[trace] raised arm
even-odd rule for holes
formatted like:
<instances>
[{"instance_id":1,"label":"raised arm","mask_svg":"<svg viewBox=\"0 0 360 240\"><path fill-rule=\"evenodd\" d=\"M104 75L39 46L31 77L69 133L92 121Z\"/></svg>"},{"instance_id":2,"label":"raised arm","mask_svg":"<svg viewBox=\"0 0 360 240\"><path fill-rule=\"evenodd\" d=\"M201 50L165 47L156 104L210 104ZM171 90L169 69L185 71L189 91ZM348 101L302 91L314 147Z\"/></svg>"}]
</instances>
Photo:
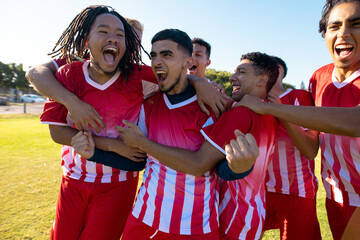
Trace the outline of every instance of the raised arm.
<instances>
[{"instance_id":1,"label":"raised arm","mask_svg":"<svg viewBox=\"0 0 360 240\"><path fill-rule=\"evenodd\" d=\"M296 147L307 159L311 160L315 158L318 152L319 146L319 134L317 131L311 130L306 130L296 125L284 120L281 120L289 135L292 141ZM270 91L267 98L270 102L275 103L280 105L282 104L281 100L278 95L271 92Z\"/></svg>"},{"instance_id":2,"label":"raised arm","mask_svg":"<svg viewBox=\"0 0 360 240\"><path fill-rule=\"evenodd\" d=\"M94 141L97 148L104 151L108 151L113 152L134 161L139 161L139 158L147 157L145 153L137 148L132 148L126 145L123 141L119 139L103 137L93 136ZM67 126L49 125L50 134L54 142L64 145L72 146L72 138L78 134L79 132L77 129Z\"/></svg>"},{"instance_id":3,"label":"raised arm","mask_svg":"<svg viewBox=\"0 0 360 240\"><path fill-rule=\"evenodd\" d=\"M210 113L206 107L206 105L210 107L215 114L218 119L221 114L221 113L225 111L226 107L228 106L231 101L231 99L224 93L222 93L216 89L213 85L214 84L209 83L207 79L203 78L199 78L193 75L187 75L189 81L191 85L195 87L198 99L198 103L202 111L207 114L210 115Z\"/></svg>"},{"instance_id":4,"label":"raised arm","mask_svg":"<svg viewBox=\"0 0 360 240\"><path fill-rule=\"evenodd\" d=\"M49 62L35 67L26 72L26 77L28 81L32 84L39 93L52 99L59 103L63 104L68 110L70 114L72 119L76 125L80 130L88 130L89 123L98 133L100 131L98 126L104 128L104 124L100 116L94 108L90 105L82 101L75 95L58 82L55 76L56 68L53 62Z\"/></svg>"},{"instance_id":5,"label":"raised arm","mask_svg":"<svg viewBox=\"0 0 360 240\"><path fill-rule=\"evenodd\" d=\"M262 114L269 114L286 121L288 121L300 126L308 128L316 131L348 136L355 137L360 137L360 105L351 108L337 107L319 107L305 106L283 105L265 102L255 97L247 95L236 105L245 106L257 113Z\"/></svg>"},{"instance_id":6,"label":"raised arm","mask_svg":"<svg viewBox=\"0 0 360 240\"><path fill-rule=\"evenodd\" d=\"M215 167L215 166L220 160L224 159L225 155L207 141L204 142L199 150L195 152L189 150L173 147L171 147L159 144L148 139L137 126L127 121L123 121L129 128L118 127L119 132L125 143L130 146L137 147L151 155L167 166L181 172L187 173L196 176L200 176L209 170ZM253 162L248 166L247 164L243 164L241 169L236 163L234 166L235 171L242 172L248 171L251 167Z\"/></svg>"}]
</instances>

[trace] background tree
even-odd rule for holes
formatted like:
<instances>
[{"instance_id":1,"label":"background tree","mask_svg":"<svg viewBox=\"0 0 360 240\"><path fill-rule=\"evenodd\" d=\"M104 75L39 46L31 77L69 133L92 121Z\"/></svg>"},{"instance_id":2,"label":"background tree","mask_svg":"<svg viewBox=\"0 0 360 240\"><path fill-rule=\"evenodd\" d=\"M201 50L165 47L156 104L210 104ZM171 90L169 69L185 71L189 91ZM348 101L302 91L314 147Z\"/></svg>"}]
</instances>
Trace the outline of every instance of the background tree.
<instances>
[{"instance_id":1,"label":"background tree","mask_svg":"<svg viewBox=\"0 0 360 240\"><path fill-rule=\"evenodd\" d=\"M15 63L5 64L1 62L0 63L0 87L13 88L15 89L26 90L30 88L29 82L26 80L25 76L25 72L23 69L23 65L21 64L16 65Z\"/></svg>"}]
</instances>

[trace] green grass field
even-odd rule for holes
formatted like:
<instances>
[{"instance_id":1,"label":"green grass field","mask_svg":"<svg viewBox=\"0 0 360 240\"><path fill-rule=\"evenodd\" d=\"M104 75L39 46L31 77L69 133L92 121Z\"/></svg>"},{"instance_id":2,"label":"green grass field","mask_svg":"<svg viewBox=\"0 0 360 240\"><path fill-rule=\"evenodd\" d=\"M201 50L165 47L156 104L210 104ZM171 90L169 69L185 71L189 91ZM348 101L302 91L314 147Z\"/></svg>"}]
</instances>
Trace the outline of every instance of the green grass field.
<instances>
[{"instance_id":1,"label":"green grass field","mask_svg":"<svg viewBox=\"0 0 360 240\"><path fill-rule=\"evenodd\" d=\"M53 143L49 135L48 129L47 125L40 125L39 116L29 115L0 115L0 127L1 131L0 140L0 170L1 174L0 183L0 239L49 239L50 230L54 219L56 202L60 184L61 177L60 156L60 145ZM318 217L320 222L323 239L332 239L327 221L326 212L324 207L325 197L325 193L321 183L318 195ZM263 239L279 239L279 231L269 231L264 234ZM316 160L316 173L319 178L320 165L320 161L318 157Z\"/></svg>"}]
</instances>

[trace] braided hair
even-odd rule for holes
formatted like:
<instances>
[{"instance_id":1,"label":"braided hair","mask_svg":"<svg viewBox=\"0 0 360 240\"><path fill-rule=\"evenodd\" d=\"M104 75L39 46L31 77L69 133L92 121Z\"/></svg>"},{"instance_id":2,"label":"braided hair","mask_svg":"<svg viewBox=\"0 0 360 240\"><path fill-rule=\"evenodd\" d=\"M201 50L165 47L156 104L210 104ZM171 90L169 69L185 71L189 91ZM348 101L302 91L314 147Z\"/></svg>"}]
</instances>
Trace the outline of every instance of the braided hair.
<instances>
[{"instance_id":1,"label":"braided hair","mask_svg":"<svg viewBox=\"0 0 360 240\"><path fill-rule=\"evenodd\" d=\"M94 5L86 8L79 13L72 21L62 34L49 55L55 57L65 58L69 64L74 58L80 60L78 59L88 58L91 52L86 47L86 43L91 27L98 15L105 14L110 14L115 16L120 19L124 26L126 50L118 65L118 69L121 71L121 75L127 80L129 74L131 74L133 62L138 65L141 61L141 57L138 45L142 47L139 39L133 29L122 16L111 7L103 5Z\"/></svg>"}]
</instances>

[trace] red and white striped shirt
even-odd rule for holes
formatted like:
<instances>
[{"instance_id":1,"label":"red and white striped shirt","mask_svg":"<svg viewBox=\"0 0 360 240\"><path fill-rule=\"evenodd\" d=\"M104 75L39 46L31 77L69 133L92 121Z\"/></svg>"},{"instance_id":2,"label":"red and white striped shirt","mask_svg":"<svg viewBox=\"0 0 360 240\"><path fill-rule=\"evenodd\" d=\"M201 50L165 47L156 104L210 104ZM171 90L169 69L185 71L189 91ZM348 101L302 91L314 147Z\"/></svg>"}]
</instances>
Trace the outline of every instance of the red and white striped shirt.
<instances>
[{"instance_id":1,"label":"red and white striped shirt","mask_svg":"<svg viewBox=\"0 0 360 240\"><path fill-rule=\"evenodd\" d=\"M259 115L244 107L236 107L227 112L223 113L222 115L214 125L204 128L202 132L205 138L214 146L225 154L225 145L235 138L234 132L237 128L244 133L251 133L255 138L259 147L259 155L255 162L253 170L248 176L240 180L228 181L222 181L220 188L220 193L219 218L221 231L233 238L242 239L258 239L260 238L265 217L265 185L264 183L267 167L274 151L275 138L278 127L278 122L273 116L267 115Z\"/></svg>"},{"instance_id":2,"label":"red and white striped shirt","mask_svg":"<svg viewBox=\"0 0 360 240\"><path fill-rule=\"evenodd\" d=\"M309 160L299 151L293 143L283 123L280 121L278 133L276 139L275 151L272 159L269 165L265 182L267 187L267 191L309 198L315 198L318 186L318 183L314 171L315 164L313 159ZM314 102L310 93L304 90L296 90L290 89L279 96L281 100L282 104L312 106L314 106Z\"/></svg>"},{"instance_id":3,"label":"red and white striped shirt","mask_svg":"<svg viewBox=\"0 0 360 240\"><path fill-rule=\"evenodd\" d=\"M89 78L88 67L89 62L82 63L78 61L60 68L56 75L58 79L65 87L76 95L82 100L88 103L94 107L102 117L105 125L105 129L101 129L101 133L96 133L90 126L90 131L95 135L116 138L118 137L118 133L114 126L123 126L122 120L125 119L137 124L139 114L146 90L142 87L147 85L158 86L157 81L150 67L142 66L140 71L134 64L134 73L129 76L129 80L125 81L118 72L109 80L105 84L101 85ZM89 182L97 182L101 183L118 182L124 181L131 176L136 176L138 172L129 172L112 168L107 166L86 160L76 153L72 147L64 145L61 152L63 174L68 177L82 181ZM43 113L41 116L41 123L46 124L74 127L67 110L64 106L48 98L45 104ZM148 81L144 85L143 81Z\"/></svg>"},{"instance_id":4,"label":"red and white striped shirt","mask_svg":"<svg viewBox=\"0 0 360 240\"><path fill-rule=\"evenodd\" d=\"M142 222L160 231L173 234L189 235L196 234L205 234L218 229L218 190L217 175L212 171L208 171L202 177L197 177L177 171L164 165L156 159L149 155L144 173L142 186L140 187L132 214ZM215 116L210 117L201 111L197 103L197 99L196 95L186 100L176 104L171 104L165 93L160 93L144 101L144 110L140 115L139 127L146 126L149 139L163 145L182 148L194 151L198 150L203 143L204 139L200 132L200 130L204 124L211 124L216 120Z\"/></svg>"},{"instance_id":5,"label":"red and white striped shirt","mask_svg":"<svg viewBox=\"0 0 360 240\"><path fill-rule=\"evenodd\" d=\"M324 133L320 133L322 157L322 177L325 189L327 194L327 198L332 199L339 203L352 206L360 207L360 138L350 137ZM360 69L345 80L340 83L336 80L334 69L334 64L329 64L317 70L310 79L309 88L315 101L315 106L332 107L353 107L360 104Z\"/></svg>"}]
</instances>

